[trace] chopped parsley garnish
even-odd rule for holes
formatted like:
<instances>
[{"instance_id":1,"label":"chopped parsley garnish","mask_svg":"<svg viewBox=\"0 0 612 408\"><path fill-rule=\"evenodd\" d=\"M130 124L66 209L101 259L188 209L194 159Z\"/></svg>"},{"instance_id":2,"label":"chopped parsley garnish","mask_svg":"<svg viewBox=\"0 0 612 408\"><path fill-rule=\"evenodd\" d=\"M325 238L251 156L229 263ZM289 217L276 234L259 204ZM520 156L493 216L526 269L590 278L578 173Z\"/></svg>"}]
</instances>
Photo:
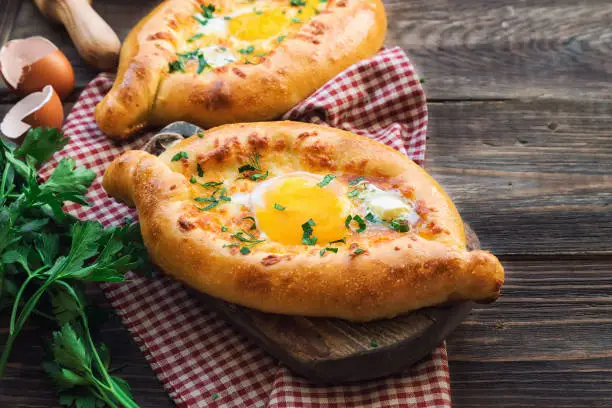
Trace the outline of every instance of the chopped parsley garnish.
<instances>
[{"instance_id":1,"label":"chopped parsley garnish","mask_svg":"<svg viewBox=\"0 0 612 408\"><path fill-rule=\"evenodd\" d=\"M407 232L410 230L410 226L407 220L399 218L392 221L391 220L390 227L393 229L398 232Z\"/></svg>"},{"instance_id":2,"label":"chopped parsley garnish","mask_svg":"<svg viewBox=\"0 0 612 408\"><path fill-rule=\"evenodd\" d=\"M325 3L328 1L326 0L319 0L320 3Z\"/></svg>"},{"instance_id":3,"label":"chopped parsley garnish","mask_svg":"<svg viewBox=\"0 0 612 408\"><path fill-rule=\"evenodd\" d=\"M240 241L242 244L240 251L241 254L245 255L251 252L251 248L260 243L264 242L266 240L261 240L257 239L254 235L243 230L242 230L230 236ZM241 245L239 244L232 244L224 246L228 247L236 247Z\"/></svg>"},{"instance_id":4,"label":"chopped parsley garnish","mask_svg":"<svg viewBox=\"0 0 612 408\"><path fill-rule=\"evenodd\" d=\"M214 5L209 3L207 6L201 5L202 13L204 17L208 19L213 18L213 12L215 11L215 7Z\"/></svg>"},{"instance_id":5,"label":"chopped parsley garnish","mask_svg":"<svg viewBox=\"0 0 612 408\"><path fill-rule=\"evenodd\" d=\"M210 67L211 67L207 62L204 57L202 53L200 53L197 55L198 63L197 74L200 74L205 68Z\"/></svg>"},{"instance_id":6,"label":"chopped parsley garnish","mask_svg":"<svg viewBox=\"0 0 612 408\"><path fill-rule=\"evenodd\" d=\"M185 72L185 62L191 60L197 59L198 63L197 74L200 74L206 67L211 68L211 66L206 60L202 51L198 47L195 50L183 53L176 53L178 59L174 61L169 63L169 72L172 73L178 71ZM198 136L203 138L203 135L201 137L198 132Z\"/></svg>"},{"instance_id":7,"label":"chopped parsley garnish","mask_svg":"<svg viewBox=\"0 0 612 408\"><path fill-rule=\"evenodd\" d=\"M303 21L299 18L295 17L290 20L293 23L300 23Z\"/></svg>"},{"instance_id":8,"label":"chopped parsley garnish","mask_svg":"<svg viewBox=\"0 0 612 408\"><path fill-rule=\"evenodd\" d=\"M348 193L348 195L351 199L352 198L356 197L360 192L360 190L356 189L352 190Z\"/></svg>"},{"instance_id":9,"label":"chopped parsley garnish","mask_svg":"<svg viewBox=\"0 0 612 408\"><path fill-rule=\"evenodd\" d=\"M281 211L283 211L287 208L277 203L274 203L274 209Z\"/></svg>"},{"instance_id":10,"label":"chopped parsley garnish","mask_svg":"<svg viewBox=\"0 0 612 408\"><path fill-rule=\"evenodd\" d=\"M178 71L183 72L185 72L184 62L181 60L177 60L170 62L168 65L169 69L169 73L173 73Z\"/></svg>"},{"instance_id":11,"label":"chopped parsley garnish","mask_svg":"<svg viewBox=\"0 0 612 408\"><path fill-rule=\"evenodd\" d=\"M306 4L307 3L303 0L290 0L290 5L293 6L305 6Z\"/></svg>"},{"instance_id":12,"label":"chopped parsley garnish","mask_svg":"<svg viewBox=\"0 0 612 408\"><path fill-rule=\"evenodd\" d=\"M239 53L245 55L249 55L249 54L253 53L254 49L255 49L254 46L250 45L245 48L239 50Z\"/></svg>"},{"instance_id":13,"label":"chopped parsley garnish","mask_svg":"<svg viewBox=\"0 0 612 408\"><path fill-rule=\"evenodd\" d=\"M180 151L172 157L171 161L173 162L181 160L183 158L188 159L188 153L184 151Z\"/></svg>"},{"instance_id":14,"label":"chopped parsley garnish","mask_svg":"<svg viewBox=\"0 0 612 408\"><path fill-rule=\"evenodd\" d=\"M361 248L357 248L356 250L355 248L354 254L358 255L364 253L364 250Z\"/></svg>"},{"instance_id":15,"label":"chopped parsley garnish","mask_svg":"<svg viewBox=\"0 0 612 408\"><path fill-rule=\"evenodd\" d=\"M231 17L230 16L226 16L225 15L224 20L231 20Z\"/></svg>"},{"instance_id":16,"label":"chopped parsley garnish","mask_svg":"<svg viewBox=\"0 0 612 408\"><path fill-rule=\"evenodd\" d=\"M374 339L373 339L370 344L371 347L373 348L377 348L378 346L378 344L376 340Z\"/></svg>"},{"instance_id":17,"label":"chopped parsley garnish","mask_svg":"<svg viewBox=\"0 0 612 408\"><path fill-rule=\"evenodd\" d=\"M353 221L357 222L357 223L359 227L356 231L358 233L365 231L367 226L365 222L361 216L357 215L354 216L348 215L345 221L345 226L350 229L350 223Z\"/></svg>"},{"instance_id":18,"label":"chopped parsley garnish","mask_svg":"<svg viewBox=\"0 0 612 408\"><path fill-rule=\"evenodd\" d=\"M356 215L353 217L353 221L357 222L359 227L359 228L355 231L359 233L362 232L366 230L366 224L364 220L358 215Z\"/></svg>"},{"instance_id":19,"label":"chopped parsley garnish","mask_svg":"<svg viewBox=\"0 0 612 408\"><path fill-rule=\"evenodd\" d=\"M250 216L245 216L247 217L243 217L242 220L248 220L252 221L252 224L250 228L248 229L253 230L257 229L256 228L256 222L254 217Z\"/></svg>"},{"instance_id":20,"label":"chopped parsley garnish","mask_svg":"<svg viewBox=\"0 0 612 408\"><path fill-rule=\"evenodd\" d=\"M302 224L303 233L302 242L303 244L308 245L315 245L317 241L316 237L312 236L313 231L312 227L316 225L314 221L310 218L306 223Z\"/></svg>"},{"instance_id":21,"label":"chopped parsley garnish","mask_svg":"<svg viewBox=\"0 0 612 408\"><path fill-rule=\"evenodd\" d=\"M264 57L268 55L267 53L259 53L255 54L256 57L260 57L260 58Z\"/></svg>"},{"instance_id":22,"label":"chopped parsley garnish","mask_svg":"<svg viewBox=\"0 0 612 408\"><path fill-rule=\"evenodd\" d=\"M259 15L263 14L263 12L258 10L255 8L253 8L253 12L257 15Z\"/></svg>"},{"instance_id":23,"label":"chopped parsley garnish","mask_svg":"<svg viewBox=\"0 0 612 408\"><path fill-rule=\"evenodd\" d=\"M419 80L421 84L424 84L425 82L425 78L420 78L420 80Z\"/></svg>"},{"instance_id":24,"label":"chopped parsley garnish","mask_svg":"<svg viewBox=\"0 0 612 408\"><path fill-rule=\"evenodd\" d=\"M316 184L320 187L324 187L326 186L334 180L337 177L331 174L328 174L323 178L321 182L320 182Z\"/></svg>"},{"instance_id":25,"label":"chopped parsley garnish","mask_svg":"<svg viewBox=\"0 0 612 408\"><path fill-rule=\"evenodd\" d=\"M341 243L345 244L346 242L346 237L344 237L344 238L330 242L329 244L332 245L332 244Z\"/></svg>"},{"instance_id":26,"label":"chopped parsley garnish","mask_svg":"<svg viewBox=\"0 0 612 408\"><path fill-rule=\"evenodd\" d=\"M223 182L218 182L210 181L212 182L207 182L200 185L203 187L208 188L212 188L217 187L223 184Z\"/></svg>"},{"instance_id":27,"label":"chopped parsley garnish","mask_svg":"<svg viewBox=\"0 0 612 408\"><path fill-rule=\"evenodd\" d=\"M276 42L280 44L286 37L287 36L282 35L284 36L281 36L277 37Z\"/></svg>"},{"instance_id":28,"label":"chopped parsley garnish","mask_svg":"<svg viewBox=\"0 0 612 408\"><path fill-rule=\"evenodd\" d=\"M200 164L198 162L197 167L197 173L199 177L203 177L204 173L204 172Z\"/></svg>"},{"instance_id":29,"label":"chopped parsley garnish","mask_svg":"<svg viewBox=\"0 0 612 408\"><path fill-rule=\"evenodd\" d=\"M365 217L366 220L372 223L375 223L376 221L376 219L374 215L370 212L368 212Z\"/></svg>"},{"instance_id":30,"label":"chopped parsley garnish","mask_svg":"<svg viewBox=\"0 0 612 408\"><path fill-rule=\"evenodd\" d=\"M188 43L190 43L202 37L203 37L203 33L199 33L194 35L187 40Z\"/></svg>"},{"instance_id":31,"label":"chopped parsley garnish","mask_svg":"<svg viewBox=\"0 0 612 408\"><path fill-rule=\"evenodd\" d=\"M267 170L263 174L261 167L259 163L260 156L257 152L254 154L249 154L249 163L242 166L238 169L239 173L250 172L254 172L246 178L250 178L252 181L256 181L267 178L269 174Z\"/></svg>"},{"instance_id":32,"label":"chopped parsley garnish","mask_svg":"<svg viewBox=\"0 0 612 408\"><path fill-rule=\"evenodd\" d=\"M206 203L210 203L204 207L198 209L202 211L207 211L214 208L218 205L223 201L231 201L231 198L226 195L228 189L224 188L216 188L213 192L209 197L196 197L194 200L197 202ZM217 193L220 193L219 197L216 197Z\"/></svg>"},{"instance_id":33,"label":"chopped parsley garnish","mask_svg":"<svg viewBox=\"0 0 612 408\"><path fill-rule=\"evenodd\" d=\"M197 181L195 177L196 176L191 176L190 180L189 180L191 184L193 184L197 183Z\"/></svg>"},{"instance_id":34,"label":"chopped parsley garnish","mask_svg":"<svg viewBox=\"0 0 612 408\"><path fill-rule=\"evenodd\" d=\"M204 133L202 132L198 132L197 135L199 138L203 138L204 137Z\"/></svg>"},{"instance_id":35,"label":"chopped parsley garnish","mask_svg":"<svg viewBox=\"0 0 612 408\"><path fill-rule=\"evenodd\" d=\"M225 232L229 229L225 226L221 226L221 231L223 232Z\"/></svg>"},{"instance_id":36,"label":"chopped parsley garnish","mask_svg":"<svg viewBox=\"0 0 612 408\"><path fill-rule=\"evenodd\" d=\"M349 185L353 186L359 184L362 180L363 182L364 178L363 176L360 176L356 178L349 181Z\"/></svg>"},{"instance_id":37,"label":"chopped parsley garnish","mask_svg":"<svg viewBox=\"0 0 612 408\"><path fill-rule=\"evenodd\" d=\"M329 252L337 253L338 252L338 248L334 247L328 247L321 249L319 253L320 253L320 256L323 256L326 251Z\"/></svg>"},{"instance_id":38,"label":"chopped parsley garnish","mask_svg":"<svg viewBox=\"0 0 612 408\"><path fill-rule=\"evenodd\" d=\"M208 21L209 20L205 18L198 14L197 14L192 17L202 25L207 25Z\"/></svg>"},{"instance_id":39,"label":"chopped parsley garnish","mask_svg":"<svg viewBox=\"0 0 612 408\"><path fill-rule=\"evenodd\" d=\"M348 228L349 228L350 222L351 222L353 217L350 215L348 215L345 221L345 227Z\"/></svg>"},{"instance_id":40,"label":"chopped parsley garnish","mask_svg":"<svg viewBox=\"0 0 612 408\"><path fill-rule=\"evenodd\" d=\"M219 394L217 393L214 394L210 397L214 400L218 399L219 398Z\"/></svg>"}]
</instances>

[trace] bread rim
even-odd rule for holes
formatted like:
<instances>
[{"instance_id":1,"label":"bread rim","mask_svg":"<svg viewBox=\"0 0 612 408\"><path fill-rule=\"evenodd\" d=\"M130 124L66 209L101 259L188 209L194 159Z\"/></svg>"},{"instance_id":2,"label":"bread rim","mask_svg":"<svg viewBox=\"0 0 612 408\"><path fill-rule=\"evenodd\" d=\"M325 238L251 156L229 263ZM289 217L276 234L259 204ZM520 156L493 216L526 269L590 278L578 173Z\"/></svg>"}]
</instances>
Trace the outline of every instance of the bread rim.
<instances>
[{"instance_id":1,"label":"bread rim","mask_svg":"<svg viewBox=\"0 0 612 408\"><path fill-rule=\"evenodd\" d=\"M99 127L107 136L116 139L123 139L150 125L164 125L174 121L184 120L206 128L220 124L275 119L306 98L332 78L352 64L374 55L382 46L386 32L386 16L381 0L329 0L328 8L303 25L297 33L290 35L273 51L258 64L234 63L205 71L199 75L192 73L168 73L168 64L176 58L176 49L187 40L180 27L190 20L197 5L205 2L192 0L166 0L135 26L123 43L117 77L112 88L95 109L95 117ZM232 1L210 0L217 7L227 7Z\"/></svg>"},{"instance_id":2,"label":"bread rim","mask_svg":"<svg viewBox=\"0 0 612 408\"><path fill-rule=\"evenodd\" d=\"M227 125L208 130L203 137L193 136L172 147L159 157L140 151L128 151L112 162L104 176L103 185L109 195L137 208L145 244L154 263L169 275L206 294L266 312L297 315L335 317L356 321L388 318L421 308L458 300L493 301L498 297L504 278L503 267L495 256L485 251L467 251L462 221L453 203L438 183L419 166L402 154L376 141L344 131L323 126L293 122L268 122ZM223 171L236 172L248 152L257 150L273 169L277 162L295 160L295 169L318 173L356 174L412 190L415 200L425 202L428 213L423 216L436 232L426 238L413 231L402 234L391 232L390 239L374 234L354 234L347 240L347 247L355 243L366 251L357 257L350 249L342 250L332 256L320 256L318 247L291 248L280 246L256 247L246 256L223 246L229 242L221 239L220 226L202 228L201 212L188 210L196 187L189 180L199 163L214 179ZM178 152L186 152L189 158L172 162ZM239 189L250 183L243 180Z\"/></svg>"}]
</instances>

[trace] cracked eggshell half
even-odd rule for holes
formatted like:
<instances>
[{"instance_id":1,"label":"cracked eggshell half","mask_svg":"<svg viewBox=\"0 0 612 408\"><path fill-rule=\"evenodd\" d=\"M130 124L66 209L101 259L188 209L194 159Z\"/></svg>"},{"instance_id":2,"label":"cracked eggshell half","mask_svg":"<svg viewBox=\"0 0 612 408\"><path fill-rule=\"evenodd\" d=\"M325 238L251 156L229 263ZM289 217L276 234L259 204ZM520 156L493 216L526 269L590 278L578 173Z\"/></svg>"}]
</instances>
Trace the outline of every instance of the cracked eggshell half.
<instances>
[{"instance_id":1,"label":"cracked eggshell half","mask_svg":"<svg viewBox=\"0 0 612 408\"><path fill-rule=\"evenodd\" d=\"M0 50L0 74L7 86L21 95L27 95L33 92L41 91L46 85L52 85L62 101L72 92L74 85L74 70L67 58L55 45L45 38L38 36L8 41Z\"/></svg>"},{"instance_id":2,"label":"cracked eggshell half","mask_svg":"<svg viewBox=\"0 0 612 408\"><path fill-rule=\"evenodd\" d=\"M23 135L32 127L52 127L60 129L63 123L64 116L62 102L52 86L47 85L39 92L33 92L14 105L5 116L0 124L0 131L3 136L20 144Z\"/></svg>"}]
</instances>

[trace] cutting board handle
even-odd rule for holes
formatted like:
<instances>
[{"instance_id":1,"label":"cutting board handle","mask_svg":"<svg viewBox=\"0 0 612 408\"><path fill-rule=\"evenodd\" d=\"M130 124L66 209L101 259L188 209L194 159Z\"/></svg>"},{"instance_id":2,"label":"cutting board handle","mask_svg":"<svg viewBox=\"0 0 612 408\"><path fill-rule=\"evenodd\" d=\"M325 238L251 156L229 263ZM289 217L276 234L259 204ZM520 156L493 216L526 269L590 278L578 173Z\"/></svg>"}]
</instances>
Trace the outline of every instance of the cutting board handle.
<instances>
[{"instance_id":1,"label":"cutting board handle","mask_svg":"<svg viewBox=\"0 0 612 408\"><path fill-rule=\"evenodd\" d=\"M103 71L114 71L117 67L121 44L117 35L113 30L92 7L89 0L34 0L36 4L45 17L63 24L68 32L82 58L91 65Z\"/></svg>"}]
</instances>

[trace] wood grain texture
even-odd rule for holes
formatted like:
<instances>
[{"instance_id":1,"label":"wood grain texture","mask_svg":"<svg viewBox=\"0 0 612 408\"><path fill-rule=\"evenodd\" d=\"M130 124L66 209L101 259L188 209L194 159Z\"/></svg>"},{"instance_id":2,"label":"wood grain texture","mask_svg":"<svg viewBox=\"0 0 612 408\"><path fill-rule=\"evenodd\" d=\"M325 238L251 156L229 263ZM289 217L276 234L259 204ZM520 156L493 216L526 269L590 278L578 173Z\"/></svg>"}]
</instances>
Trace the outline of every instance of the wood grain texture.
<instances>
[{"instance_id":1,"label":"wood grain texture","mask_svg":"<svg viewBox=\"0 0 612 408\"><path fill-rule=\"evenodd\" d=\"M502 260L506 269L506 281L501 298L489 307L474 307L471 316L447 339L454 406L467 407L610 407L612 399L612 258L540 257L518 259L512 257Z\"/></svg>"},{"instance_id":2,"label":"wood grain texture","mask_svg":"<svg viewBox=\"0 0 612 408\"><path fill-rule=\"evenodd\" d=\"M561 99L612 99L609 83L612 76L612 3L607 0L592 0L577 2L569 0L518 1L514 0L394 0L385 2L389 20L388 44L400 45L408 54L426 80L426 92L430 100L470 99L548 98Z\"/></svg>"},{"instance_id":3,"label":"wood grain texture","mask_svg":"<svg viewBox=\"0 0 612 408\"><path fill-rule=\"evenodd\" d=\"M424 78L429 101L490 100L484 103L431 103L427 166L454 198L465 220L478 231L484 248L500 254L509 275L500 300L496 304L474 309L470 318L453 333L448 342L454 407L612 407L612 329L611 325L612 217L610 203L612 167L610 85L612 78L612 3L608 0L549 0L527 1L503 0L385 0L389 17L388 45L402 45ZM40 349L32 346L39 343L42 331L32 325L18 344L7 378L0 383L0 407L58 407L56 395L39 367ZM32 35L46 35L63 50L74 65L79 89L96 74L81 61L62 27L46 22L30 1L6 0L0 2L0 41ZM173 406L124 328L116 318L104 328L116 364L129 363L123 371L134 388L137 401L144 407L162 408ZM109 0L93 2L95 7L121 37L159 0ZM0 86L0 102L17 100ZM0 342L6 330L6 321L0 321ZM16 20L10 17L18 4L20 8ZM0 104L0 116L8 107Z\"/></svg>"},{"instance_id":4,"label":"wood grain texture","mask_svg":"<svg viewBox=\"0 0 612 408\"><path fill-rule=\"evenodd\" d=\"M491 249L496 255L519 254L612 254L612 166L612 103L556 101L537 101L429 103L430 120L426 163L426 167L451 195L465 221L471 224L478 233L484 249Z\"/></svg>"}]
</instances>

